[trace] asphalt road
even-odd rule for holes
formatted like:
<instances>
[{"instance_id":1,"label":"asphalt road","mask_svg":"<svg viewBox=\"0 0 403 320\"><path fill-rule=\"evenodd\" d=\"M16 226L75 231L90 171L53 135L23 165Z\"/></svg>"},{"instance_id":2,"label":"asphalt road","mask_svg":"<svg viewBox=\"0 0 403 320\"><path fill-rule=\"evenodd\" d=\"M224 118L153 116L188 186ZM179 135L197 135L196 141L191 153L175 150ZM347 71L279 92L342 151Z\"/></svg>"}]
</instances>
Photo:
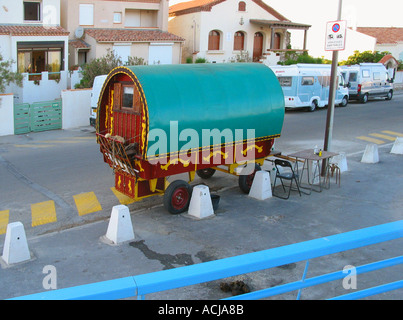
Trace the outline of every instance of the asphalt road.
<instances>
[{"instance_id":1,"label":"asphalt road","mask_svg":"<svg viewBox=\"0 0 403 320\"><path fill-rule=\"evenodd\" d=\"M115 248L104 244L98 239L105 234L112 206L120 203L111 189L114 180L110 168L104 163L95 140L94 130L88 127L71 130L59 130L19 136L0 137L0 223L7 215L9 222L23 221L34 260L8 268L0 268L1 299L45 291L42 285L44 265L56 266L58 288L62 288L197 263L272 248L385 223L402 219L401 156L389 154L393 133L403 135L402 118L403 96L395 96L392 101L371 101L365 105L354 103L345 108L335 108L333 151L347 153L349 171L342 174L341 188L333 184L329 190L300 197L294 195L286 201L274 197L264 201L257 201L240 192L236 177L218 173L208 183L210 190L219 192L221 196L220 206L213 218L199 221L190 218L185 214L174 216L168 214L162 206L160 197L153 197L141 202L129 204L137 240ZM299 150L323 145L326 113L325 109L314 112L292 111L286 113L283 132L275 147L286 154ZM401 254L402 239L311 261L309 275L339 270L348 265L359 265ZM241 276L254 290L300 279L306 264L299 262L253 274ZM229 295L220 291L218 283L214 282L150 296L146 298L181 299L218 299ZM346 293L339 283L304 290L302 299L321 299ZM359 278L359 288L401 279L401 266L386 272ZM360 159L369 139L378 139L381 160L379 164L361 164ZM399 290L375 299L401 299L402 294ZM278 299L295 299L296 292L281 295ZM79 204L83 197L87 204L84 209ZM39 211L49 214L39 217L35 214ZM0 234L0 243L4 242L4 234ZM196 177L194 184L201 183Z\"/></svg>"},{"instance_id":2,"label":"asphalt road","mask_svg":"<svg viewBox=\"0 0 403 320\"><path fill-rule=\"evenodd\" d=\"M1 191L0 206L0 213L8 214L8 222L20 221L24 224L28 236L33 236L73 227L90 222L108 218L112 207L120 203L113 191L114 177L111 169L104 163L95 138L95 130L91 126L72 130L59 130L15 136L0 137L0 187ZM376 139L380 147L391 144L394 137L392 133L403 135L402 116L403 95L395 95L392 101L373 100L365 104L351 102L347 107L335 109L331 151L343 152L349 155L361 152L370 141L366 140ZM282 136L276 140L275 148L286 154L307 148L312 148L316 145L323 149L327 111L327 107L313 112L298 110L286 112ZM213 191L237 186L237 178L219 172L220 179L215 179L210 186ZM161 205L162 201L160 197L153 197L130 205L131 211ZM187 179L187 174L170 178L171 180L179 178ZM0 242L4 237L5 230L0 228ZM39 216L34 213L43 210L45 215ZM200 178L196 177L194 184L200 183ZM380 138L379 135L388 137L390 139ZM81 198L83 205L79 207Z\"/></svg>"}]
</instances>

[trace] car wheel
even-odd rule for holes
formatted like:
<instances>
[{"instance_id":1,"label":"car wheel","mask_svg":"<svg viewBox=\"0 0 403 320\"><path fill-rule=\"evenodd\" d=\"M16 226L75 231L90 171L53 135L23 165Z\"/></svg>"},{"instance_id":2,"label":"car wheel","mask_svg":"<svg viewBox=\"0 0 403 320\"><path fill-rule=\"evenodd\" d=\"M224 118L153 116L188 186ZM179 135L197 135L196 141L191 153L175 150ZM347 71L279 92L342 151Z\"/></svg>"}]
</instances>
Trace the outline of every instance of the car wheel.
<instances>
[{"instance_id":1,"label":"car wheel","mask_svg":"<svg viewBox=\"0 0 403 320\"><path fill-rule=\"evenodd\" d=\"M313 100L311 103L310 107L308 107L308 111L310 112L314 112L315 111L317 107L317 103L316 100Z\"/></svg>"},{"instance_id":2,"label":"car wheel","mask_svg":"<svg viewBox=\"0 0 403 320\"><path fill-rule=\"evenodd\" d=\"M346 96L344 96L340 104L338 105L341 107L346 107L348 104L348 97Z\"/></svg>"},{"instance_id":3,"label":"car wheel","mask_svg":"<svg viewBox=\"0 0 403 320\"><path fill-rule=\"evenodd\" d=\"M360 99L360 102L364 104L368 102L368 93L364 94Z\"/></svg>"},{"instance_id":4,"label":"car wheel","mask_svg":"<svg viewBox=\"0 0 403 320\"><path fill-rule=\"evenodd\" d=\"M393 96L393 92L394 91L390 90L387 95L386 100L391 100Z\"/></svg>"},{"instance_id":5,"label":"car wheel","mask_svg":"<svg viewBox=\"0 0 403 320\"><path fill-rule=\"evenodd\" d=\"M242 173L239 177L239 181L238 181L240 189L246 194L248 194L251 188L256 172L261 170L261 166L256 163L255 164L254 171L248 175L242 175Z\"/></svg>"}]
</instances>

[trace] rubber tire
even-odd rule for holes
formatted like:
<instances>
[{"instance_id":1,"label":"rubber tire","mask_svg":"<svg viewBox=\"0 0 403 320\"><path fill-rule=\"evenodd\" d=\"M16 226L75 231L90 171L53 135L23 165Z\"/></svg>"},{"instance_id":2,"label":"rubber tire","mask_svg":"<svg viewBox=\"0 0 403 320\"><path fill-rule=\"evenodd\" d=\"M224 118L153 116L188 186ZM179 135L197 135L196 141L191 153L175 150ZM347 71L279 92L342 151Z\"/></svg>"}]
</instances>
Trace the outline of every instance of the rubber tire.
<instances>
[{"instance_id":1,"label":"rubber tire","mask_svg":"<svg viewBox=\"0 0 403 320\"><path fill-rule=\"evenodd\" d=\"M338 105L341 107L346 107L348 104L348 97L346 96L344 96L341 103Z\"/></svg>"},{"instance_id":2,"label":"rubber tire","mask_svg":"<svg viewBox=\"0 0 403 320\"><path fill-rule=\"evenodd\" d=\"M253 182L254 176L256 172L261 170L261 166L255 163L255 169L253 173L249 175L240 175L239 178L239 187L245 194L249 194L251 187L251 186Z\"/></svg>"},{"instance_id":3,"label":"rubber tire","mask_svg":"<svg viewBox=\"0 0 403 320\"><path fill-rule=\"evenodd\" d=\"M314 112L318 106L316 100L312 101L312 102L310 107L308 107L308 111L310 112Z\"/></svg>"},{"instance_id":4,"label":"rubber tire","mask_svg":"<svg viewBox=\"0 0 403 320\"><path fill-rule=\"evenodd\" d=\"M392 100L393 96L393 90L390 90L388 93L387 98L386 96L386 100Z\"/></svg>"},{"instance_id":5,"label":"rubber tire","mask_svg":"<svg viewBox=\"0 0 403 320\"><path fill-rule=\"evenodd\" d=\"M179 214L188 210L192 192L192 188L186 181L180 180L174 180L168 187L165 191L163 200L164 206L169 213L174 214ZM173 202L173 198L175 195L184 197L183 201L175 205Z\"/></svg>"},{"instance_id":6,"label":"rubber tire","mask_svg":"<svg viewBox=\"0 0 403 320\"><path fill-rule=\"evenodd\" d=\"M204 179L208 179L212 177L215 174L216 170L212 168L204 168L206 169L201 169L196 171L196 173L200 178Z\"/></svg>"},{"instance_id":7,"label":"rubber tire","mask_svg":"<svg viewBox=\"0 0 403 320\"><path fill-rule=\"evenodd\" d=\"M365 94L360 98L360 102L363 104L367 103L368 101L368 94L367 93Z\"/></svg>"}]
</instances>

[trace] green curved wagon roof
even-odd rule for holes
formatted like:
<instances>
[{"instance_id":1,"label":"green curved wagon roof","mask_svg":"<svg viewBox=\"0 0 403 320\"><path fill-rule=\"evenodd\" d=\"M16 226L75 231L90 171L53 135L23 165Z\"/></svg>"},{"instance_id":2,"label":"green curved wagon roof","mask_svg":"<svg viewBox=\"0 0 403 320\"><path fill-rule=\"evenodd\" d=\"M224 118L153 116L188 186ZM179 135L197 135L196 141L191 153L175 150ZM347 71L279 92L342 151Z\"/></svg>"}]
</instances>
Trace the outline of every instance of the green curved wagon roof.
<instances>
[{"instance_id":1,"label":"green curved wagon roof","mask_svg":"<svg viewBox=\"0 0 403 320\"><path fill-rule=\"evenodd\" d=\"M165 131L169 143L171 137L170 122L177 121L179 133L186 129L195 130L200 138L200 147L204 147L202 140L203 129L211 130L216 129L222 131L230 128L235 142L235 129L242 129L246 140L246 129L254 129L256 138L278 137L282 129L284 117L284 98L282 90L275 75L267 66L256 63L227 63L225 64L200 64L137 66L131 66L127 67L139 81L145 97L148 114L148 132L154 129L159 129ZM188 141L179 141L178 146L173 146L168 143L168 153L179 151Z\"/></svg>"}]
</instances>

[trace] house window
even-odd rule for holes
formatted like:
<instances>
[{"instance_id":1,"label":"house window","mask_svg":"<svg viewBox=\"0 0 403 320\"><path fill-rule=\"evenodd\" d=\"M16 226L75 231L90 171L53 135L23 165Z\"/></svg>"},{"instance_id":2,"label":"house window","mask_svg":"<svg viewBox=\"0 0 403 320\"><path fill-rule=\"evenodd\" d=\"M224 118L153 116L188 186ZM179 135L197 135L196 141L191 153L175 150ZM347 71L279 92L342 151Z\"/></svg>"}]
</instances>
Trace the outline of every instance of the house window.
<instances>
[{"instance_id":1,"label":"house window","mask_svg":"<svg viewBox=\"0 0 403 320\"><path fill-rule=\"evenodd\" d=\"M64 44L57 42L39 42L35 43L29 42L17 43L17 64L18 72L23 73L29 73L29 80L41 80L41 73L45 71L49 71L49 80L56 80L60 79L60 71L63 70L63 63Z\"/></svg>"},{"instance_id":2,"label":"house window","mask_svg":"<svg viewBox=\"0 0 403 320\"><path fill-rule=\"evenodd\" d=\"M94 5L92 4L80 4L79 7L79 25L87 26L91 26L94 25Z\"/></svg>"},{"instance_id":3,"label":"house window","mask_svg":"<svg viewBox=\"0 0 403 320\"><path fill-rule=\"evenodd\" d=\"M244 50L244 44L245 36L243 32L239 31L235 33L234 38L234 50Z\"/></svg>"},{"instance_id":4,"label":"house window","mask_svg":"<svg viewBox=\"0 0 403 320\"><path fill-rule=\"evenodd\" d=\"M120 12L114 12L113 21L113 23L122 23L122 13Z\"/></svg>"},{"instance_id":5,"label":"house window","mask_svg":"<svg viewBox=\"0 0 403 320\"><path fill-rule=\"evenodd\" d=\"M24 20L27 21L41 21L41 3L39 2L30 2L26 1L23 3L24 11Z\"/></svg>"},{"instance_id":6,"label":"house window","mask_svg":"<svg viewBox=\"0 0 403 320\"><path fill-rule=\"evenodd\" d=\"M240 1L238 4L238 11L246 11L246 3L244 1Z\"/></svg>"},{"instance_id":7,"label":"house window","mask_svg":"<svg viewBox=\"0 0 403 320\"><path fill-rule=\"evenodd\" d=\"M215 30L211 30L209 34L208 45L208 50L219 50L220 48L220 35L219 31Z\"/></svg>"}]
</instances>

